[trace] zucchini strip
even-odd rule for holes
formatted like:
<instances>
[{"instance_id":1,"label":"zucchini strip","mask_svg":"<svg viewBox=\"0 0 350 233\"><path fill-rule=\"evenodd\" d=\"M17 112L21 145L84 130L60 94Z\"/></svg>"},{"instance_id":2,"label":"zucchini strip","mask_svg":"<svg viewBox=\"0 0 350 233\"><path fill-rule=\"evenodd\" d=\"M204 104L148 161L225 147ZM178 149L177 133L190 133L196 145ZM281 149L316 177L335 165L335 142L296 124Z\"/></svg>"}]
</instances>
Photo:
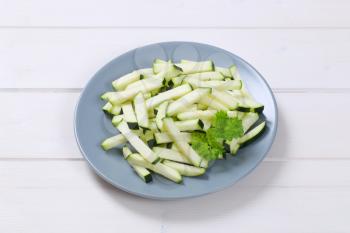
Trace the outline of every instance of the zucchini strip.
<instances>
[{"instance_id":1,"label":"zucchini strip","mask_svg":"<svg viewBox=\"0 0 350 233\"><path fill-rule=\"evenodd\" d=\"M150 148L135 134L130 130L126 122L123 120L117 125L117 129L122 133L129 142L135 149L137 151L142 155L145 159L146 160L151 163L156 163L160 160L158 156L156 156Z\"/></svg>"},{"instance_id":2,"label":"zucchini strip","mask_svg":"<svg viewBox=\"0 0 350 233\"><path fill-rule=\"evenodd\" d=\"M139 177L146 183L148 183L152 181L152 176L150 172L145 168L137 165L133 165L129 163L130 165L134 170ZM124 158L127 160L130 155L132 155L132 153L130 149L126 146L124 146L123 149L122 148Z\"/></svg>"},{"instance_id":3,"label":"zucchini strip","mask_svg":"<svg viewBox=\"0 0 350 233\"><path fill-rule=\"evenodd\" d=\"M136 153L133 153L135 154L131 154L128 158L127 161L134 166L137 166L144 167L169 179L177 183L181 183L182 182L182 178L179 172L176 170L161 163L152 164L148 162L140 155Z\"/></svg>"},{"instance_id":4,"label":"zucchini strip","mask_svg":"<svg viewBox=\"0 0 350 233\"><path fill-rule=\"evenodd\" d=\"M129 102L122 104L121 109L122 107L123 115L123 119L127 122L129 127L133 129L138 128L138 124L137 120L132 104Z\"/></svg>"},{"instance_id":5,"label":"zucchini strip","mask_svg":"<svg viewBox=\"0 0 350 233\"><path fill-rule=\"evenodd\" d=\"M215 89L213 89L211 95L217 100L223 104L230 110L235 110L238 106L238 102L233 96L228 93L224 91L219 91Z\"/></svg>"},{"instance_id":6,"label":"zucchini strip","mask_svg":"<svg viewBox=\"0 0 350 233\"><path fill-rule=\"evenodd\" d=\"M178 119L181 120L199 119L204 120L211 120L215 115L217 111L215 110L199 110L195 111L190 111L179 113L177 116Z\"/></svg>"},{"instance_id":7,"label":"zucchini strip","mask_svg":"<svg viewBox=\"0 0 350 233\"><path fill-rule=\"evenodd\" d=\"M176 145L181 153L189 159L194 165L198 167L202 165L205 166L202 162L204 159L198 155L196 151L189 145L185 138L181 133L174 123L173 119L169 118L165 118L163 121L164 127L166 131L173 140Z\"/></svg>"},{"instance_id":8,"label":"zucchini strip","mask_svg":"<svg viewBox=\"0 0 350 233\"><path fill-rule=\"evenodd\" d=\"M199 176L204 174L205 173L205 169L204 168L196 167L189 165L184 164L175 162L174 161L164 160L162 163L178 171L181 175L186 176Z\"/></svg>"},{"instance_id":9,"label":"zucchini strip","mask_svg":"<svg viewBox=\"0 0 350 233\"><path fill-rule=\"evenodd\" d=\"M145 100L143 94L140 92L134 99L134 104L136 116L137 121L139 126L143 128L148 128L149 126L149 119L148 112L146 106Z\"/></svg>"},{"instance_id":10,"label":"zucchini strip","mask_svg":"<svg viewBox=\"0 0 350 233\"><path fill-rule=\"evenodd\" d=\"M166 133L155 133L154 136L157 143L158 144L162 144L169 143L173 142L173 139ZM189 143L190 141L191 143L191 134L189 133L182 132L181 134L185 141Z\"/></svg>"},{"instance_id":11,"label":"zucchini strip","mask_svg":"<svg viewBox=\"0 0 350 233\"><path fill-rule=\"evenodd\" d=\"M155 121L156 121L157 126L159 130L162 130L163 126L163 121L161 120L166 117L166 113L168 105L168 101L163 102L160 106L159 106L156 117Z\"/></svg>"},{"instance_id":12,"label":"zucchini strip","mask_svg":"<svg viewBox=\"0 0 350 233\"><path fill-rule=\"evenodd\" d=\"M199 100L210 93L211 89L209 88L199 88L195 90L194 90L183 96L177 100L169 104L167 111L167 116L171 116L176 114L177 113L185 111L187 108L195 103L199 102Z\"/></svg>"},{"instance_id":13,"label":"zucchini strip","mask_svg":"<svg viewBox=\"0 0 350 233\"><path fill-rule=\"evenodd\" d=\"M144 93L152 91L161 88L163 84L163 78L157 78L149 78L144 80L140 80L143 82L142 85L138 85L133 88L132 88L118 92L113 93L109 96L109 100L113 105L117 105L132 99L135 96L140 92Z\"/></svg>"},{"instance_id":14,"label":"zucchini strip","mask_svg":"<svg viewBox=\"0 0 350 233\"><path fill-rule=\"evenodd\" d=\"M216 99L211 96L207 95L208 96L204 96L200 99L199 103L205 105L210 108L220 111L221 110L226 111L230 110L228 108Z\"/></svg>"},{"instance_id":15,"label":"zucchini strip","mask_svg":"<svg viewBox=\"0 0 350 233\"><path fill-rule=\"evenodd\" d=\"M163 102L169 100L178 98L192 91L192 89L189 84L185 84L180 86L179 86L170 90L163 92L153 97L152 97L146 101L146 105L148 109L150 108L154 108Z\"/></svg>"},{"instance_id":16,"label":"zucchini strip","mask_svg":"<svg viewBox=\"0 0 350 233\"><path fill-rule=\"evenodd\" d=\"M190 61L183 62L182 60L182 63L178 64L175 65L180 68L181 68L183 74L189 74L203 72L214 71L215 69L214 63L211 61L202 61L198 62Z\"/></svg>"},{"instance_id":17,"label":"zucchini strip","mask_svg":"<svg viewBox=\"0 0 350 233\"><path fill-rule=\"evenodd\" d=\"M115 89L116 90L120 91L125 89L129 84L134 82L140 80L140 73L136 71L134 71L132 72L127 74L112 82L112 85Z\"/></svg>"},{"instance_id":18,"label":"zucchini strip","mask_svg":"<svg viewBox=\"0 0 350 233\"><path fill-rule=\"evenodd\" d=\"M177 151L176 150L159 147L153 147L153 149L154 153L158 155L161 159L165 159L174 161L182 163L191 164L190 160Z\"/></svg>"}]
</instances>

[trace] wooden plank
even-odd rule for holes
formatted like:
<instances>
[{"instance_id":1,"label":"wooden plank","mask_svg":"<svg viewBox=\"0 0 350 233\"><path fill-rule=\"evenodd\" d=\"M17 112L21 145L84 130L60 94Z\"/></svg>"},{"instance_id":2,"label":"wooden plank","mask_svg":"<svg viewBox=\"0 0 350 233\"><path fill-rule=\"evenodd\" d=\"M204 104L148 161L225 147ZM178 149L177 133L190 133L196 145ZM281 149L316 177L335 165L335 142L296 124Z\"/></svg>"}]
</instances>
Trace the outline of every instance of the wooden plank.
<instances>
[{"instance_id":1,"label":"wooden plank","mask_svg":"<svg viewBox=\"0 0 350 233\"><path fill-rule=\"evenodd\" d=\"M141 232L178 232L214 232L223 232L233 225L237 233L254 232L288 232L348 232L350 227L347 223L350 212L350 184L349 161L310 161L264 162L250 175L234 186L218 193L198 198L168 202L162 202L138 198L115 189L92 173L84 161L37 161L33 160L21 161L0 161L0 232L7 232L69 232L83 231L87 232Z\"/></svg>"},{"instance_id":2,"label":"wooden plank","mask_svg":"<svg viewBox=\"0 0 350 233\"><path fill-rule=\"evenodd\" d=\"M0 88L82 88L97 70L113 58L133 48L158 41L180 40L197 41L216 45L238 54L256 67L265 77L273 88L350 88L350 83L347 76L350 58L350 30L308 30L300 29L296 30L220 29L84 29L0 29L0 73L1 79Z\"/></svg>"},{"instance_id":3,"label":"wooden plank","mask_svg":"<svg viewBox=\"0 0 350 233\"><path fill-rule=\"evenodd\" d=\"M44 0L35 0L29 1L18 0L3 2L0 12L0 26L45 26L96 27L185 27L349 27L348 10L350 6L349 1L336 1L326 0L318 1L316 5L313 0L281 1L270 0L266 1L251 0L247 1L219 1L201 0L189 1L181 0L174 2L156 0L151 3L140 0L133 0L122 2L109 0L99 1L95 0L85 1L73 1L64 0L52 3Z\"/></svg>"},{"instance_id":4,"label":"wooden plank","mask_svg":"<svg viewBox=\"0 0 350 233\"><path fill-rule=\"evenodd\" d=\"M53 92L41 93L27 93L23 92L13 93L4 93L0 94L0 104L6 113L0 115L0 127L2 131L0 135L0 157L5 158L81 158L75 142L73 131L73 112L79 93L57 93ZM279 127L276 140L268 158L280 159L297 158L349 158L347 145L348 141L348 133L345 129L350 115L349 109L342 106L350 106L350 93L276 93L279 109Z\"/></svg>"}]
</instances>

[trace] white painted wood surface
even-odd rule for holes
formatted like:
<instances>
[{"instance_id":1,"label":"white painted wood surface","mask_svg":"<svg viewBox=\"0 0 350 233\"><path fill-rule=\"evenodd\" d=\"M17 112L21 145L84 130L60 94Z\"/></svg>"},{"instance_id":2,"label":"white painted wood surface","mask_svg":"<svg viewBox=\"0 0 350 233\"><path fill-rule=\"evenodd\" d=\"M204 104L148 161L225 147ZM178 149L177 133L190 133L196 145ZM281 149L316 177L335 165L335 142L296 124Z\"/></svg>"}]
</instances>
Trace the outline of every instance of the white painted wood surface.
<instances>
[{"instance_id":1,"label":"white painted wood surface","mask_svg":"<svg viewBox=\"0 0 350 233\"><path fill-rule=\"evenodd\" d=\"M342 0L298 1L277 0L217 1L166 1L154 0L104 1L90 0L86 1L0 0L0 130L0 232L8 233L17 232L35 233L48 232L157 232L161 233L218 232L235 232L240 233L269 232L350 233L350 153L347 148L350 111L350 84L348 72L350 65L350 2ZM276 141L269 155L255 171L236 185L223 191L200 198L167 202L142 199L117 190L104 182L91 171L77 149L73 133L73 112L80 91L97 69L116 56L137 46L166 40L189 40L213 44L238 54L251 63L264 75L273 88L278 102L280 123Z\"/></svg>"}]
</instances>

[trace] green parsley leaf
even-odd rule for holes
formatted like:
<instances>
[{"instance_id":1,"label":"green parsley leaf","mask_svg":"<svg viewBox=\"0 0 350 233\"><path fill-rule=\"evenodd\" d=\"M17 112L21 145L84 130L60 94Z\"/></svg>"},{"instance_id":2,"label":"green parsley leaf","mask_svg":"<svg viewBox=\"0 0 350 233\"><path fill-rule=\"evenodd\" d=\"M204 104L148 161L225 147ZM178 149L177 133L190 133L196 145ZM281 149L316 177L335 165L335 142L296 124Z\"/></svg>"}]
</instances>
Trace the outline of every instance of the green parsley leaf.
<instances>
[{"instance_id":1,"label":"green parsley leaf","mask_svg":"<svg viewBox=\"0 0 350 233\"><path fill-rule=\"evenodd\" d=\"M192 133L192 147L199 155L208 160L214 160L220 157L224 152L224 140L231 140L234 138L240 138L243 134L243 130L242 121L236 117L234 118L229 118L226 112L222 111L218 111L213 120L212 125L205 133L199 132Z\"/></svg>"}]
</instances>

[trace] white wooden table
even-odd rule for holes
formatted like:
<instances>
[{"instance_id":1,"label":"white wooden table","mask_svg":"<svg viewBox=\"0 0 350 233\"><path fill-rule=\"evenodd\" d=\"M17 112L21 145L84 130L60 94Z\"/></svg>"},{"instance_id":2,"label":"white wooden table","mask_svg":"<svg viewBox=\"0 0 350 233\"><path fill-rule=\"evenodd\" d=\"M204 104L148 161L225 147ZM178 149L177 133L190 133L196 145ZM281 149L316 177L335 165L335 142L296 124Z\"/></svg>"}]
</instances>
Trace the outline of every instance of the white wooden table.
<instances>
[{"instance_id":1,"label":"white wooden table","mask_svg":"<svg viewBox=\"0 0 350 233\"><path fill-rule=\"evenodd\" d=\"M253 233L257 232L288 233L302 232L350 233L350 153L349 149L350 87L350 1L277 0L217 1L201 0L153 1L131 0L126 1L104 0L73 1L17 0L0 0L0 232L52 233L99 232L187 233L198 232L205 233L220 232ZM150 43L170 40L187 40L213 44L238 54L253 64L269 81L277 98L280 122L276 140L270 154L255 171L232 188L204 197L170 202L142 199L122 192L105 183L93 173L78 151L73 134L73 112L80 91L95 71L111 59L132 48Z\"/></svg>"}]
</instances>

